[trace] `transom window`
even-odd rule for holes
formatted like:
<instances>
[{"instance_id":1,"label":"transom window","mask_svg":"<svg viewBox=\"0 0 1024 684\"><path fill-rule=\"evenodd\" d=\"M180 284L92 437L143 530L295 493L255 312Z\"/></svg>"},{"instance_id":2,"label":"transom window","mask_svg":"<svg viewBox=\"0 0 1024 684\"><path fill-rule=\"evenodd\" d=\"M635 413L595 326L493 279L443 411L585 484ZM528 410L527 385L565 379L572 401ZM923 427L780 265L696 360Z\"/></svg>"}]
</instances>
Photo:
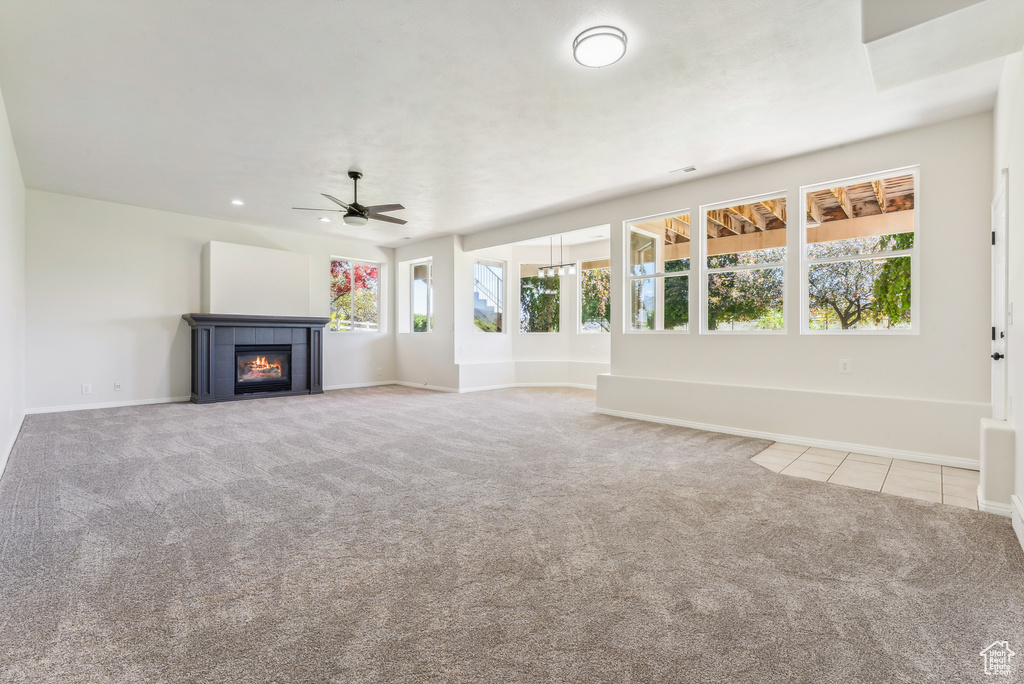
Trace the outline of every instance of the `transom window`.
<instances>
[{"instance_id":1,"label":"transom window","mask_svg":"<svg viewBox=\"0 0 1024 684\"><path fill-rule=\"evenodd\" d=\"M709 332L745 331L749 332L784 331L784 294L787 220L785 195L776 194L702 207L702 215L705 226L702 232L706 237L706 282L703 311L704 329Z\"/></svg>"},{"instance_id":2,"label":"transom window","mask_svg":"<svg viewBox=\"0 0 1024 684\"><path fill-rule=\"evenodd\" d=\"M803 262L803 330L807 332L907 332L914 329L915 262L917 257L915 204L918 170L913 168L823 184L802 189L807 210L804 220L805 252Z\"/></svg>"},{"instance_id":3,"label":"transom window","mask_svg":"<svg viewBox=\"0 0 1024 684\"><path fill-rule=\"evenodd\" d=\"M635 331L687 331L689 326L690 214L686 212L649 219L643 219L629 223L627 261L627 295L629 303L628 329Z\"/></svg>"},{"instance_id":4,"label":"transom window","mask_svg":"<svg viewBox=\"0 0 1024 684\"><path fill-rule=\"evenodd\" d=\"M340 332L379 332L379 281L380 271L379 264L338 258L332 258L331 267L331 298L329 330Z\"/></svg>"}]
</instances>

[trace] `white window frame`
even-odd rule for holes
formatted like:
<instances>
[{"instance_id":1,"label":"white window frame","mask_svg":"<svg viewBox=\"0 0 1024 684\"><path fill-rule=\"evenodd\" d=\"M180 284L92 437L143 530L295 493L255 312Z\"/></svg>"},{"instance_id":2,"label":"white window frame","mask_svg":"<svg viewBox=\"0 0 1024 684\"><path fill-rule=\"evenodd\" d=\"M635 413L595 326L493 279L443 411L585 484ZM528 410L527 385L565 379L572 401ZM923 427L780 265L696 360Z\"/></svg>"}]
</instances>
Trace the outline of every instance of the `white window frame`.
<instances>
[{"instance_id":1,"label":"white window frame","mask_svg":"<svg viewBox=\"0 0 1024 684\"><path fill-rule=\"evenodd\" d=\"M786 258L781 262L766 264L758 264L713 268L707 267L707 211L742 205L766 200L785 199L787 206L787 219L791 216L790 200L787 189L765 193L699 206L699 226L702 238L698 241L700 245L700 260L697 268L699 283L699 335L788 335L788 323L789 281L787 274L792 242L791 220L787 220L785 231L786 235ZM782 330L744 330L708 329L708 300L709 280L711 273L782 268L783 274Z\"/></svg>"},{"instance_id":2,"label":"white window frame","mask_svg":"<svg viewBox=\"0 0 1024 684\"><path fill-rule=\"evenodd\" d=\"M685 272L668 272L661 271L648 275L632 275L630 265L631 257L630 253L631 233L635 231L654 239L656 265L662 261L663 246L661 237L649 231L633 226L638 223L689 214L692 222L692 210L690 208L630 219L623 222L623 268L625 273L623 295L623 334L655 335L660 334L681 335L690 333L693 328L693 291L695 271L694 266L696 256L701 250L697 243L703 242L693 240L691 227L690 250L690 269ZM688 321L686 329L664 330L664 285L666 277L689 277L688 292ZM636 329L632 328L632 308L631 294L633 281L655 279L655 326L653 330Z\"/></svg>"},{"instance_id":3,"label":"white window frame","mask_svg":"<svg viewBox=\"0 0 1024 684\"><path fill-rule=\"evenodd\" d=\"M508 303L508 262L501 260L482 258L475 258L473 261L473 269L471 272L471 296L476 293L475 284L476 280L475 275L475 268L477 263L492 266L500 266L502 270L502 282L500 295L502 299L501 305L502 309L502 328L500 331L492 332L481 330L475 323L475 316L472 315L476 310L471 308L471 322L474 332L485 335L497 335L508 334L509 325L506 311Z\"/></svg>"},{"instance_id":4,"label":"white window frame","mask_svg":"<svg viewBox=\"0 0 1024 684\"><path fill-rule=\"evenodd\" d=\"M371 266L378 269L376 299L377 323L376 330L359 330L354 325L348 330L338 330L333 328L332 324L328 323L327 329L328 333L356 334L378 334L385 333L385 324L384 297L383 286L386 275L383 263L364 259L331 255L331 265L335 262L348 262L353 268L353 281L355 266ZM328 301L328 312L330 312L332 302ZM354 287L350 292L350 296L354 297Z\"/></svg>"},{"instance_id":5,"label":"white window frame","mask_svg":"<svg viewBox=\"0 0 1024 684\"><path fill-rule=\"evenodd\" d=\"M800 187L799 194L800 207L806 207L807 195L824 189L878 180L895 176L911 174L914 180L914 247L910 249L861 255L820 259L808 259L808 254L806 210L801 211L799 224L800 274L800 335L918 335L920 331L920 269L919 264L920 238L920 191L919 164L880 172L839 179ZM818 264L894 257L909 256L911 260L911 325L909 329L844 329L811 330L809 326L809 274L810 266Z\"/></svg>"},{"instance_id":6,"label":"white window frame","mask_svg":"<svg viewBox=\"0 0 1024 684\"><path fill-rule=\"evenodd\" d=\"M409 315L408 319L409 327L409 332L413 334L432 334L434 330L432 322L433 316L433 285L432 258L427 258L414 261L408 263L409 271ZM428 326L426 331L415 331L415 318L416 314L415 305L415 287L416 283L415 272L416 267L427 265L428 272L427 315Z\"/></svg>"},{"instance_id":7,"label":"white window frame","mask_svg":"<svg viewBox=\"0 0 1024 684\"><path fill-rule=\"evenodd\" d=\"M603 330L584 330L582 317L583 311L583 288L582 284L583 268L582 263L607 259L609 263L608 269L610 278L611 274L611 260L609 255L605 257L594 257L578 260L576 263L577 306L576 325L577 333L585 335L602 335L611 333L610 312L612 296L610 290L608 303L609 309L609 328L607 331ZM589 270L600 270L598 269L586 269Z\"/></svg>"}]
</instances>

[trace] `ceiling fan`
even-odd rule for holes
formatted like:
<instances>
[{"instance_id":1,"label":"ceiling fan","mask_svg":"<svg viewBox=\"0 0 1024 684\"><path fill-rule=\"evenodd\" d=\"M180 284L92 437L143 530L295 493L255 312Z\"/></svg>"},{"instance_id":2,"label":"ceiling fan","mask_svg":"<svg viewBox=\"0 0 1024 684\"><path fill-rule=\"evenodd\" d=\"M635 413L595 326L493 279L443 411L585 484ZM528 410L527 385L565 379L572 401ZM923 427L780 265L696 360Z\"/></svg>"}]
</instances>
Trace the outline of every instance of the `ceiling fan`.
<instances>
[{"instance_id":1,"label":"ceiling fan","mask_svg":"<svg viewBox=\"0 0 1024 684\"><path fill-rule=\"evenodd\" d=\"M364 226L371 219L402 225L407 224L405 220L385 215L381 212L401 210L405 207L400 204L393 204L364 206L358 203L357 199L358 181L362 176L361 172L349 170L348 175L353 181L354 185L353 199L352 203L346 203L328 194L322 193L322 195L343 208L339 210L333 209L324 209L293 207L293 209L323 212L344 212L343 220L347 225L356 226Z\"/></svg>"}]
</instances>

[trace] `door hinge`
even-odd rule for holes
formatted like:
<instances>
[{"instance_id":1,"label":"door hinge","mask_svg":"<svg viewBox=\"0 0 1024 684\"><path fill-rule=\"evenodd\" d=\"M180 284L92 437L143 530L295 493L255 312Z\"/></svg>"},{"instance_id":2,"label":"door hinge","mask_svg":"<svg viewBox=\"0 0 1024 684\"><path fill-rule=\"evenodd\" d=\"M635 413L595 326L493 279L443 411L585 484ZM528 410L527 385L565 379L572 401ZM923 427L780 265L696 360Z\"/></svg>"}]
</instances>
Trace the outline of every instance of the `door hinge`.
<instances>
[{"instance_id":1,"label":"door hinge","mask_svg":"<svg viewBox=\"0 0 1024 684\"><path fill-rule=\"evenodd\" d=\"M991 238L993 247L996 243L996 235L995 231L992 231L992 236Z\"/></svg>"}]
</instances>

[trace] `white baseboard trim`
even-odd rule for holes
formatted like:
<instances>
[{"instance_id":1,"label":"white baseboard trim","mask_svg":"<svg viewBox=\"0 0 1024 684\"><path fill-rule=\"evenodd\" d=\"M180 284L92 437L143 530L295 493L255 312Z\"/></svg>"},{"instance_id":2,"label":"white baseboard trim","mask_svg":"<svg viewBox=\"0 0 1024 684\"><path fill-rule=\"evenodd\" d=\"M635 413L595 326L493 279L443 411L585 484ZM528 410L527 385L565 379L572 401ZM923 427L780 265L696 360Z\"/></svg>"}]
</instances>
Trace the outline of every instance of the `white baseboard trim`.
<instances>
[{"instance_id":1,"label":"white baseboard trim","mask_svg":"<svg viewBox=\"0 0 1024 684\"><path fill-rule=\"evenodd\" d=\"M458 389L401 381L397 381L383 384L393 384L408 387L426 389L451 393L468 393L507 389L537 387L567 387L591 390L596 390L596 386L576 383L511 383L486 386L463 388Z\"/></svg>"},{"instance_id":2,"label":"white baseboard trim","mask_svg":"<svg viewBox=\"0 0 1024 684\"><path fill-rule=\"evenodd\" d=\"M460 391L455 388L436 386L426 384L403 381L395 381L390 384L413 388L424 389L441 392L452 393L457 393Z\"/></svg>"},{"instance_id":3,"label":"white baseboard trim","mask_svg":"<svg viewBox=\"0 0 1024 684\"><path fill-rule=\"evenodd\" d=\"M590 385L579 383L564 382L562 383L515 383L512 387L524 388L531 387L564 387L582 389L593 390L597 389L596 385Z\"/></svg>"},{"instance_id":4,"label":"white baseboard trim","mask_svg":"<svg viewBox=\"0 0 1024 684\"><path fill-rule=\"evenodd\" d=\"M81 405L75 405L48 407L39 407L26 409L26 414L41 414L88 410L126 407L148 405L189 402L190 396L176 397L115 402L110 402Z\"/></svg>"},{"instance_id":5,"label":"white baseboard trim","mask_svg":"<svg viewBox=\"0 0 1024 684\"><path fill-rule=\"evenodd\" d=\"M379 381L363 383L358 383L338 385L324 386L323 391L330 391L361 388L392 385L400 384L390 380L388 381Z\"/></svg>"},{"instance_id":6,"label":"white baseboard trim","mask_svg":"<svg viewBox=\"0 0 1024 684\"><path fill-rule=\"evenodd\" d=\"M862 445L838 442L737 428L621 411L611 409L597 408L596 413L618 417L690 428L786 443L792 443L826 449L864 454L974 470L979 470L980 466L978 462L971 459Z\"/></svg>"},{"instance_id":7,"label":"white baseboard trim","mask_svg":"<svg viewBox=\"0 0 1024 684\"><path fill-rule=\"evenodd\" d=\"M510 383L497 385L465 388L457 390L461 393L466 393L506 389L520 388L543 387L567 387L592 390L596 390L596 385L587 385L576 383Z\"/></svg>"},{"instance_id":8,"label":"white baseboard trim","mask_svg":"<svg viewBox=\"0 0 1024 684\"><path fill-rule=\"evenodd\" d=\"M20 432L24 424L25 414L22 414L21 418L18 422L17 427L8 443L0 456L0 479L3 475L11 453L20 434Z\"/></svg>"},{"instance_id":9,"label":"white baseboard trim","mask_svg":"<svg viewBox=\"0 0 1024 684\"><path fill-rule=\"evenodd\" d=\"M1011 502L1010 506L1011 510L1012 527L1022 548L1024 548L1024 502L1016 495L1011 495Z\"/></svg>"},{"instance_id":10,"label":"white baseboard trim","mask_svg":"<svg viewBox=\"0 0 1024 684\"><path fill-rule=\"evenodd\" d=\"M1012 503L1006 504L984 500L981 496L981 486L979 485L977 492L977 498L980 512L981 511L1010 518L1013 510Z\"/></svg>"}]
</instances>

